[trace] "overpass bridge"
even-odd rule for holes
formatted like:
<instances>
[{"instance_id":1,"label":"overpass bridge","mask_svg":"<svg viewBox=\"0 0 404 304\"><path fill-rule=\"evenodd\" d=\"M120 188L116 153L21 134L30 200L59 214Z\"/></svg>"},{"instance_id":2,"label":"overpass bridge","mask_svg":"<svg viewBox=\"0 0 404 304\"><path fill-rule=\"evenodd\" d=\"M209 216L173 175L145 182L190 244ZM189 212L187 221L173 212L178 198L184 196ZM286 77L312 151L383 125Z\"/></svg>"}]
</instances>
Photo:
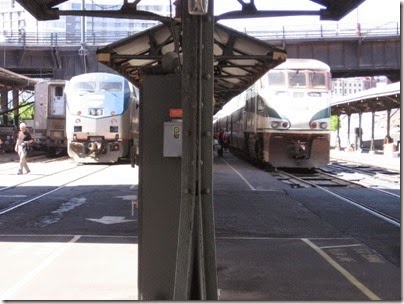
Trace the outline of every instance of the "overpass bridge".
<instances>
[{"instance_id":1,"label":"overpass bridge","mask_svg":"<svg viewBox=\"0 0 404 304\"><path fill-rule=\"evenodd\" d=\"M289 58L311 58L320 60L330 65L333 77L377 76L384 75L394 82L400 80L401 42L399 23L392 22L379 27L355 24L349 25L339 25L335 23L331 26L320 25L316 27L302 27L296 26L289 28L284 27L249 31L238 29L249 35L286 49ZM79 32L74 36L69 36L64 33L42 33L26 32L24 36L11 33L0 42L0 66L17 73L34 78L46 78L69 79L73 76L87 72L110 71L107 67L99 63L96 58L96 50L118 40L126 38L135 33L122 32L106 35L91 32L87 32L85 37L81 37Z\"/></svg>"}]
</instances>

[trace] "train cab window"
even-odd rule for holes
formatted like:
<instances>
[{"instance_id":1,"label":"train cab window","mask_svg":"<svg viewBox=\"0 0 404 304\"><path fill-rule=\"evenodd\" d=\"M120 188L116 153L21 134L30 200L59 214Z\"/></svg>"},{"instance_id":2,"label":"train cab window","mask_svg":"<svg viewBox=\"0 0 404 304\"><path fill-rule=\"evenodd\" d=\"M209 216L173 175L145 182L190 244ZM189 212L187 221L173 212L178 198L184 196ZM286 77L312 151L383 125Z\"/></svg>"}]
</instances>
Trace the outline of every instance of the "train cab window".
<instances>
[{"instance_id":1,"label":"train cab window","mask_svg":"<svg viewBox=\"0 0 404 304\"><path fill-rule=\"evenodd\" d=\"M268 75L268 84L271 86L284 86L285 84L285 75L281 72L275 71L277 72L269 72Z\"/></svg>"},{"instance_id":2,"label":"train cab window","mask_svg":"<svg viewBox=\"0 0 404 304\"><path fill-rule=\"evenodd\" d=\"M306 74L303 72L298 70L293 72L288 73L289 86L292 87L298 87L303 88L301 87L306 87Z\"/></svg>"},{"instance_id":3,"label":"train cab window","mask_svg":"<svg viewBox=\"0 0 404 304\"><path fill-rule=\"evenodd\" d=\"M79 91L83 91L94 92L95 90L95 81L94 83L88 82L78 82L73 85L73 89Z\"/></svg>"},{"instance_id":4,"label":"train cab window","mask_svg":"<svg viewBox=\"0 0 404 304\"><path fill-rule=\"evenodd\" d=\"M326 78L325 74L321 73L320 73L312 72L314 73L310 73L310 76L311 84L313 88L326 88Z\"/></svg>"},{"instance_id":5,"label":"train cab window","mask_svg":"<svg viewBox=\"0 0 404 304\"><path fill-rule=\"evenodd\" d=\"M99 88L100 90L109 91L122 91L122 83L120 82L102 82L98 85L100 86Z\"/></svg>"}]
</instances>

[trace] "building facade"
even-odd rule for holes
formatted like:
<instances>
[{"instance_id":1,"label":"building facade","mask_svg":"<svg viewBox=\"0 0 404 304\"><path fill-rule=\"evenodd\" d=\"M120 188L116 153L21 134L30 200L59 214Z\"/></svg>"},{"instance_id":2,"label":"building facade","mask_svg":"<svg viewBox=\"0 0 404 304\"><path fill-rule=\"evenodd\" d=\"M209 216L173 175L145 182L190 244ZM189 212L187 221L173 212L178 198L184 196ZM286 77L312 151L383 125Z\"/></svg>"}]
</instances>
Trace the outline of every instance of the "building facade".
<instances>
[{"instance_id":1,"label":"building facade","mask_svg":"<svg viewBox=\"0 0 404 304\"><path fill-rule=\"evenodd\" d=\"M51 34L56 35L61 39L66 39L66 41L76 41L84 36L86 41L97 35L104 37L115 37L122 38L135 33L145 30L158 24L158 21L150 20L127 19L123 18L119 19L113 18L71 16L61 16L59 20L40 21L36 20L31 14L24 10L20 4L14 0L0 0L0 42L15 41L16 37L20 38L24 35L37 37ZM101 5L95 0L72 0L61 4L57 7L61 10L82 10L84 6L84 10L119 10L122 5L122 1L110 1L111 4ZM143 0L137 5L137 9L150 11L163 16L173 16L175 13L175 7L170 5L168 1L160 0Z\"/></svg>"}]
</instances>

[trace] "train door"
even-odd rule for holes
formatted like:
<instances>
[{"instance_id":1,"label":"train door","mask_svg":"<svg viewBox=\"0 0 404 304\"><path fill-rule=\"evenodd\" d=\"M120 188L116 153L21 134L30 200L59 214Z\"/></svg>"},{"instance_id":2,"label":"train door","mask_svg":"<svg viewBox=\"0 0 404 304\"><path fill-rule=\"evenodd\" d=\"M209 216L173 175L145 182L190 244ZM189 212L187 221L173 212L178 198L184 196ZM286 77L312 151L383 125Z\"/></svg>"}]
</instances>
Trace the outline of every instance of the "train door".
<instances>
[{"instance_id":1,"label":"train door","mask_svg":"<svg viewBox=\"0 0 404 304\"><path fill-rule=\"evenodd\" d=\"M50 117L60 118L60 117L64 118L65 116L65 112L64 91L64 85L57 85L53 86L50 86L50 94L49 92L51 103L50 101L49 107L50 105L49 114L50 112Z\"/></svg>"}]
</instances>

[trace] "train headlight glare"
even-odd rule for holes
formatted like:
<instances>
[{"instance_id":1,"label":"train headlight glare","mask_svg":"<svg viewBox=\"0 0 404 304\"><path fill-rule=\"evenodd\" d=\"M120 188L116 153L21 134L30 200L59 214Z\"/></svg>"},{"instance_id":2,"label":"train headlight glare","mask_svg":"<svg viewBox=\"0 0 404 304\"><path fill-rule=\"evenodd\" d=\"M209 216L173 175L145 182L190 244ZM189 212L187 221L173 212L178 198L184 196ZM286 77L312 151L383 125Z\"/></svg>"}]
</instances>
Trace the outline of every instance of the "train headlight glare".
<instances>
[{"instance_id":1,"label":"train headlight glare","mask_svg":"<svg viewBox=\"0 0 404 304\"><path fill-rule=\"evenodd\" d=\"M103 114L103 110L101 109L97 109L96 112L98 116L104 115Z\"/></svg>"},{"instance_id":2,"label":"train headlight glare","mask_svg":"<svg viewBox=\"0 0 404 304\"><path fill-rule=\"evenodd\" d=\"M312 129L316 129L317 127L317 122L311 122L311 127Z\"/></svg>"},{"instance_id":3,"label":"train headlight glare","mask_svg":"<svg viewBox=\"0 0 404 304\"><path fill-rule=\"evenodd\" d=\"M327 122L321 122L320 125L321 130L322 129L326 129L327 127Z\"/></svg>"},{"instance_id":4,"label":"train headlight glare","mask_svg":"<svg viewBox=\"0 0 404 304\"><path fill-rule=\"evenodd\" d=\"M277 129L278 128L280 123L277 121L273 121L272 123L271 121L271 126L273 129Z\"/></svg>"},{"instance_id":5,"label":"train headlight glare","mask_svg":"<svg viewBox=\"0 0 404 304\"><path fill-rule=\"evenodd\" d=\"M89 114L94 116L96 114L96 110L92 108L90 109L89 110Z\"/></svg>"}]
</instances>

